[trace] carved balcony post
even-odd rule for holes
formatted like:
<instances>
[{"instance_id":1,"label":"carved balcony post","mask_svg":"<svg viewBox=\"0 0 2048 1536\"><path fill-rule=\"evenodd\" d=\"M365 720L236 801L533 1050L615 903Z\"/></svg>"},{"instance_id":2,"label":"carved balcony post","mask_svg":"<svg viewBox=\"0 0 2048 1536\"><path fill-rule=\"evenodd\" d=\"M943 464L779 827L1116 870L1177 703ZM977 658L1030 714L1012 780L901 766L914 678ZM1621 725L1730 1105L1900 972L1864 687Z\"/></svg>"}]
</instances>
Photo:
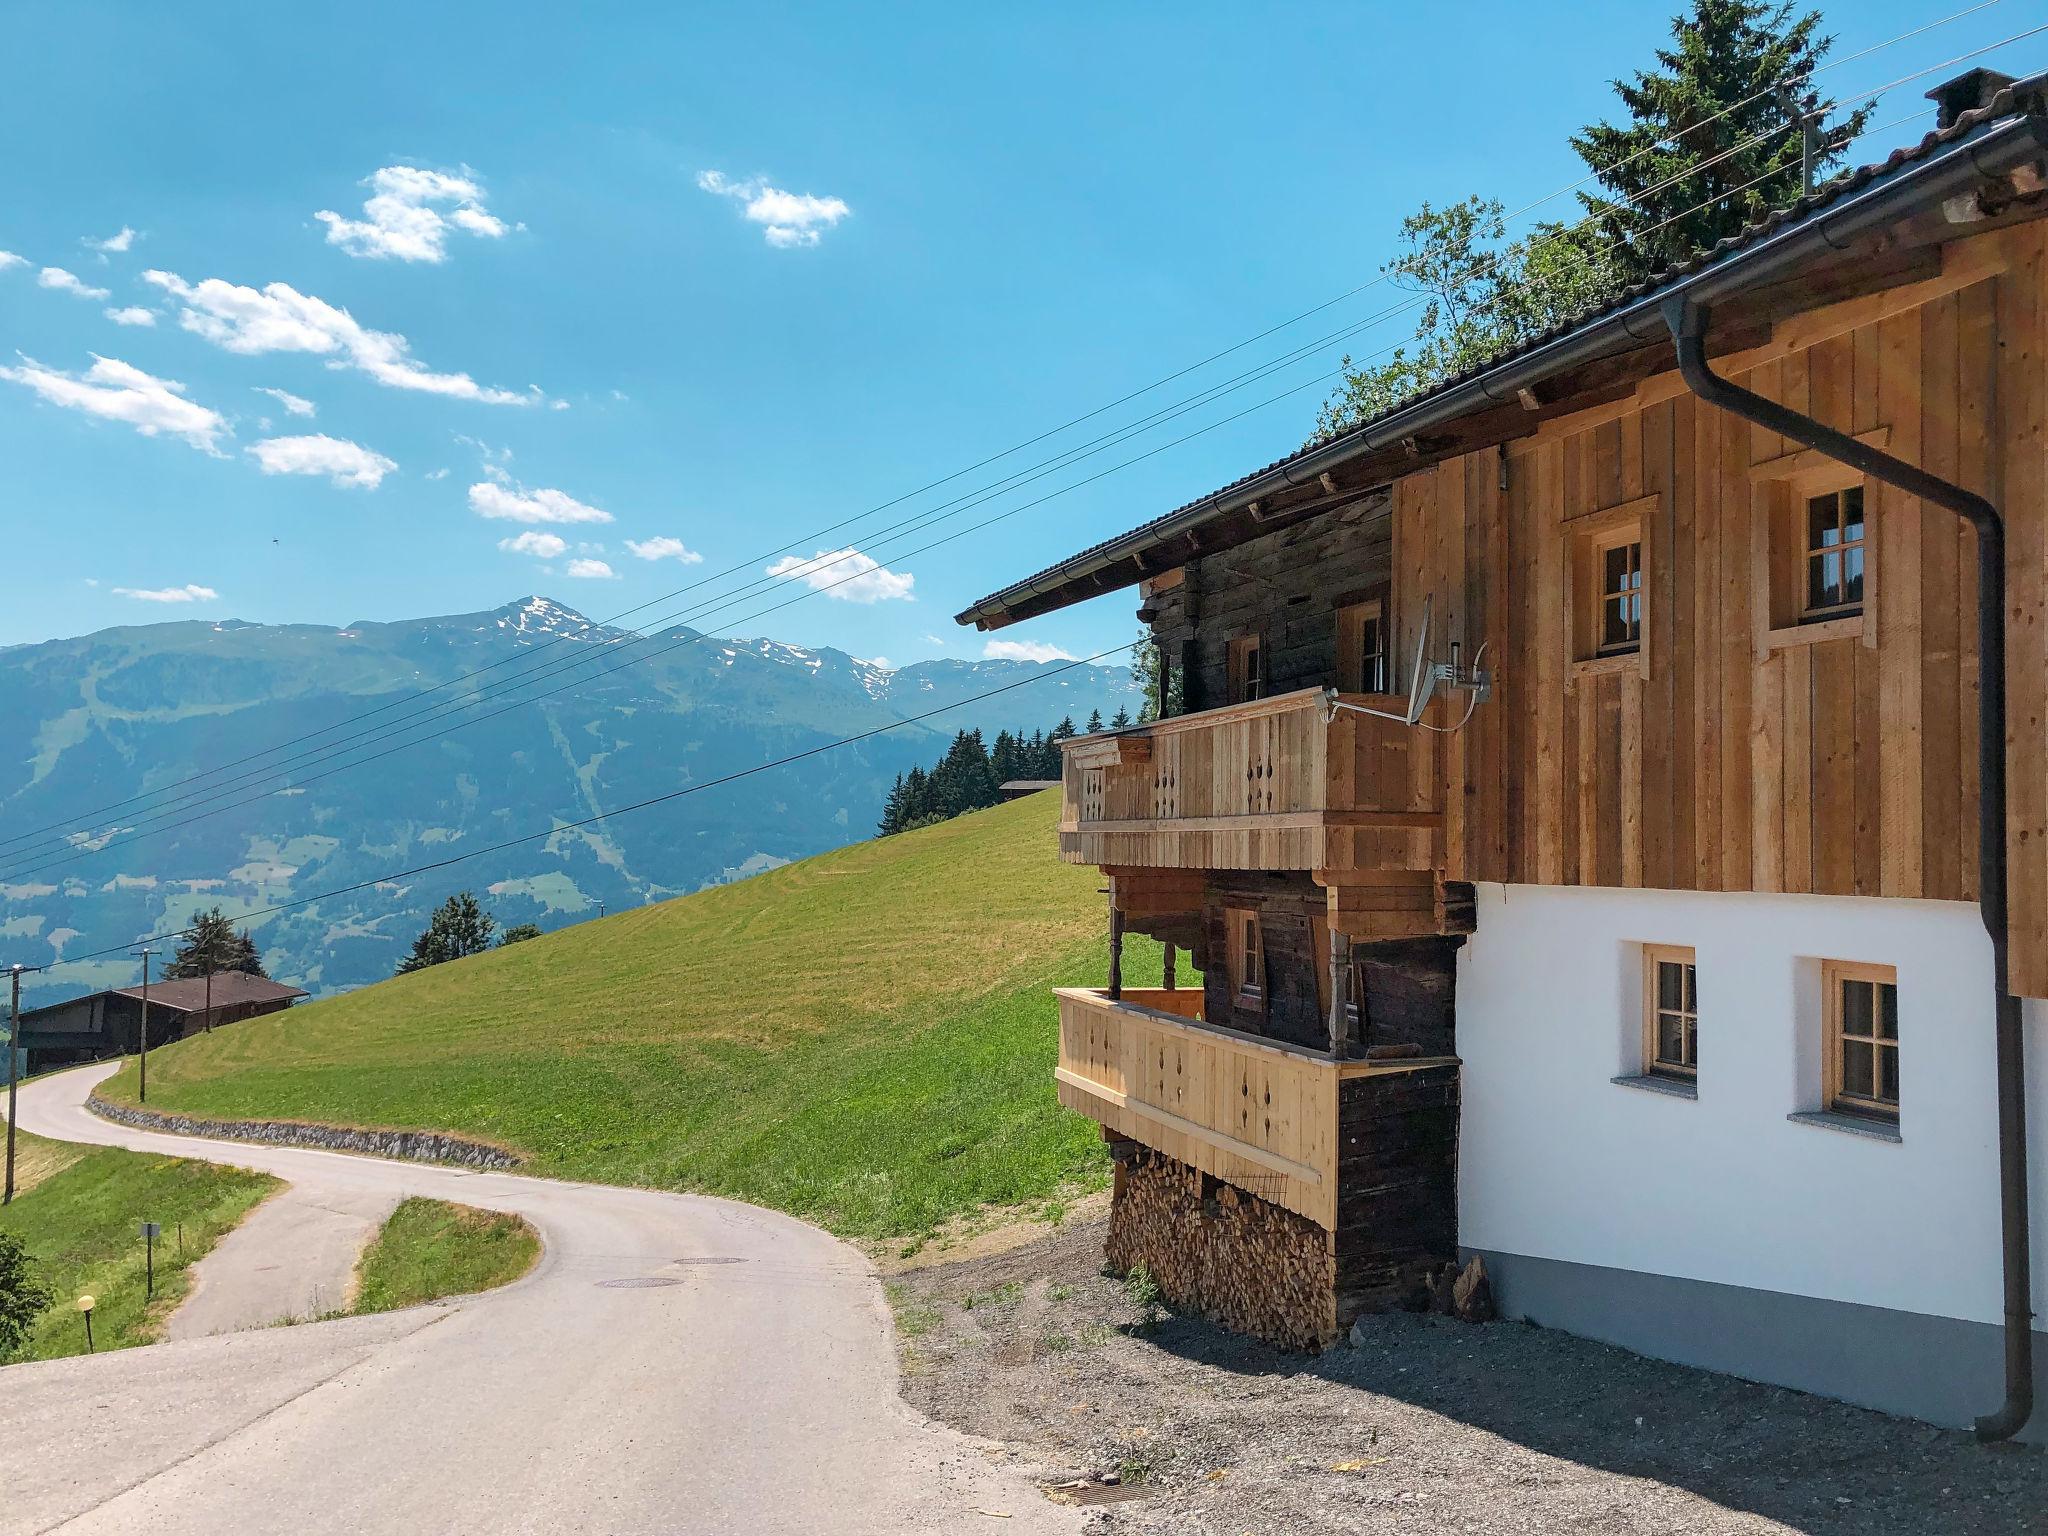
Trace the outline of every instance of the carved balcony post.
<instances>
[{"instance_id":1,"label":"carved balcony post","mask_svg":"<svg viewBox=\"0 0 2048 1536\"><path fill-rule=\"evenodd\" d=\"M1109 915L1109 961L1108 996L1111 1001L1120 1000L1122 988L1122 964L1124 929L1124 913L1112 904Z\"/></svg>"}]
</instances>

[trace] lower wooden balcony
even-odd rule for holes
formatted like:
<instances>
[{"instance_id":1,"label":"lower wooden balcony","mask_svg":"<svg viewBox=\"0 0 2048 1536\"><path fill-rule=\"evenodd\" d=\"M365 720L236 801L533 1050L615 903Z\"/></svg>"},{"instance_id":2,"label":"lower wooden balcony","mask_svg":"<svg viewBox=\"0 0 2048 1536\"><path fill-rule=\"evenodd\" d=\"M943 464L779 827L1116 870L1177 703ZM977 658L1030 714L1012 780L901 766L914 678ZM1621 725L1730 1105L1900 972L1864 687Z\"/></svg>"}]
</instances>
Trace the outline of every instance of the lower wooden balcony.
<instances>
[{"instance_id":1,"label":"lower wooden balcony","mask_svg":"<svg viewBox=\"0 0 2048 1536\"><path fill-rule=\"evenodd\" d=\"M1415 1072L1443 1066L1453 1058L1419 1058L1382 1062L1346 1060L1201 1023L1201 990L1125 989L1117 1002L1095 989L1057 988L1060 1037L1056 1082L1061 1103L1146 1146L1334 1230L1337 1223L1340 1088L1349 1079Z\"/></svg>"},{"instance_id":2,"label":"lower wooden balcony","mask_svg":"<svg viewBox=\"0 0 2048 1536\"><path fill-rule=\"evenodd\" d=\"M1065 742L1060 850L1070 863L1168 869L1435 871L1444 867L1444 737L1436 732L1349 710L1330 711L1324 690L1306 690ZM1399 713L1406 701L1378 695L1343 695L1342 701ZM1435 724L1440 702L1424 718Z\"/></svg>"}]
</instances>

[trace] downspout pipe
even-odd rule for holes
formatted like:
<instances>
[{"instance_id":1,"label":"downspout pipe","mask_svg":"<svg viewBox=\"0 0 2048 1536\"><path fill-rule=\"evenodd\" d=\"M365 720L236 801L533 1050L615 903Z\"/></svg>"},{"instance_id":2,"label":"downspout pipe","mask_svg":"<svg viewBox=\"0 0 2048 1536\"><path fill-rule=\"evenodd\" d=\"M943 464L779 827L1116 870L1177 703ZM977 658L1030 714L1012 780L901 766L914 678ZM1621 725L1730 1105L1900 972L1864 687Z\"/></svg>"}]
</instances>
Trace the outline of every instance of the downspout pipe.
<instances>
[{"instance_id":1,"label":"downspout pipe","mask_svg":"<svg viewBox=\"0 0 2048 1536\"><path fill-rule=\"evenodd\" d=\"M2005 1402L1997 1412L1977 1419L1974 1430L1981 1441L2003 1441L2018 1433L2031 1417L2034 1401L2024 1051L2020 1002L2009 989L2006 770L2005 556L2003 518L1989 500L1712 373L1706 354L1707 308L1676 294L1663 304L1663 318L1675 343L1679 371L1693 394L1728 413L1790 439L1923 501L1950 511L1969 524L1976 536L1978 565L1977 625L1979 654L1979 826L1980 913L1993 947L1996 1064L2003 1284Z\"/></svg>"}]
</instances>

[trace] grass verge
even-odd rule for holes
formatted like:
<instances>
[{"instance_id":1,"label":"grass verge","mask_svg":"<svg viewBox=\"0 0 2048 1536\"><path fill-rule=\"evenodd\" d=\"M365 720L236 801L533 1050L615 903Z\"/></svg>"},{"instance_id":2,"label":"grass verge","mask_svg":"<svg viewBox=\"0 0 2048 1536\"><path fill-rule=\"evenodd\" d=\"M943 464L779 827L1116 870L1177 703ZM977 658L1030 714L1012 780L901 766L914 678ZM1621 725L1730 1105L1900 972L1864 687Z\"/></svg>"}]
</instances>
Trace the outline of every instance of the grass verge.
<instances>
[{"instance_id":1,"label":"grass verge","mask_svg":"<svg viewBox=\"0 0 2048 1536\"><path fill-rule=\"evenodd\" d=\"M455 1295L467 1295L505 1285L525 1274L538 1259L541 1244L533 1228L520 1216L415 1196L400 1203L358 1262L356 1294L351 1312L359 1314L389 1311Z\"/></svg>"},{"instance_id":2,"label":"grass verge","mask_svg":"<svg viewBox=\"0 0 2048 1536\"><path fill-rule=\"evenodd\" d=\"M38 1277L53 1290L53 1303L38 1320L18 1359L50 1359L86 1352L85 1331L75 1303L80 1294L94 1295L93 1336L97 1350L151 1343L188 1290L188 1270L281 1182L266 1174L114 1148L79 1148L18 1133L23 1166L37 1169L36 1181L0 1212L0 1229L19 1235L29 1251ZM156 1244L154 1297L146 1296L145 1246L137 1227L144 1220L158 1221L163 1231Z\"/></svg>"},{"instance_id":3,"label":"grass verge","mask_svg":"<svg viewBox=\"0 0 2048 1536\"><path fill-rule=\"evenodd\" d=\"M1107 1165L1095 1125L1059 1107L1051 1083L1057 1036L1050 986L1098 984L1107 969L1098 873L1060 863L1053 836L1059 797L1045 793L913 833L852 846L741 882L625 913L179 1043L151 1055L151 1106L216 1117L274 1117L363 1126L448 1130L522 1149L536 1174L716 1193L792 1212L852 1238L914 1238L976 1209L1061 1199L1104 1183ZM1127 946L1126 978L1141 986L1157 975L1159 947L1136 939ZM125 1068L100 1091L132 1102L134 1078Z\"/></svg>"}]
</instances>

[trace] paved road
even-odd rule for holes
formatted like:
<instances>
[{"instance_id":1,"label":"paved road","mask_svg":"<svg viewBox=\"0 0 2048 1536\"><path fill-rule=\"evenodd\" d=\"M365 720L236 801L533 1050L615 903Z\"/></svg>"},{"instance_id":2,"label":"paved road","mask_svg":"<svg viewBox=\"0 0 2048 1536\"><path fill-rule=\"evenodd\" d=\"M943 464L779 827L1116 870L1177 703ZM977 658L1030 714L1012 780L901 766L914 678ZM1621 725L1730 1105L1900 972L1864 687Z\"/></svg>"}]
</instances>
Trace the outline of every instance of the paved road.
<instances>
[{"instance_id":1,"label":"paved road","mask_svg":"<svg viewBox=\"0 0 2048 1536\"><path fill-rule=\"evenodd\" d=\"M400 1195L392 1189L344 1193L313 1182L290 1183L263 1202L191 1269L192 1288L163 1331L168 1340L194 1339L288 1322L300 1322L345 1309L350 1303L355 1266L364 1248L396 1206Z\"/></svg>"},{"instance_id":2,"label":"paved road","mask_svg":"<svg viewBox=\"0 0 2048 1536\"><path fill-rule=\"evenodd\" d=\"M1079 1513L1049 1504L998 1452L919 1419L900 1401L888 1321L871 1270L858 1253L799 1221L737 1203L130 1131L90 1115L82 1101L104 1069L66 1073L23 1088L22 1126L52 1139L112 1144L261 1168L343 1200L422 1194L521 1213L542 1233L546 1251L532 1275L497 1293L380 1316L205 1338L0 1370L0 1529L7 1532L580 1533L1049 1533L1078 1531Z\"/></svg>"}]
</instances>

